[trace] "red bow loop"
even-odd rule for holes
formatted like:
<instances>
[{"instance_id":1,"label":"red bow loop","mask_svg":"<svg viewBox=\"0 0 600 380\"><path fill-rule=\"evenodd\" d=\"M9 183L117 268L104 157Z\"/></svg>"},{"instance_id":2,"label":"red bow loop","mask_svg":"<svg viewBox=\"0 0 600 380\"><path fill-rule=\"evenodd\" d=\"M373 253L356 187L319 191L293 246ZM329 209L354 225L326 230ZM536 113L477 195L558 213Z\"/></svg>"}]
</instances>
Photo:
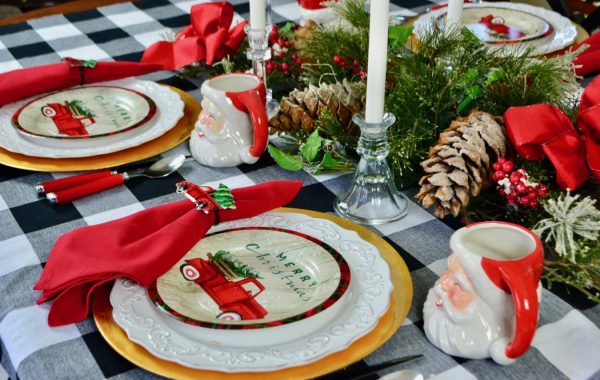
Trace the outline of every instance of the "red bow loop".
<instances>
[{"instance_id":1,"label":"red bow loop","mask_svg":"<svg viewBox=\"0 0 600 380\"><path fill-rule=\"evenodd\" d=\"M583 133L586 147L587 160L590 171L595 178L600 181L600 91L593 95L598 97L598 103L582 111L580 106L580 113L577 119L577 124ZM590 98L585 98L586 104L589 104ZM582 96L582 103L584 100Z\"/></svg>"},{"instance_id":2,"label":"red bow loop","mask_svg":"<svg viewBox=\"0 0 600 380\"><path fill-rule=\"evenodd\" d=\"M173 42L161 41L152 44L143 54L141 62L162 64L164 70L175 70L195 62L204 61L209 65L236 51L244 38L244 28L246 21L239 23L230 29L234 13L233 6L225 1L220 3L206 3L193 6L191 10L191 24L180 31Z\"/></svg>"},{"instance_id":3,"label":"red bow loop","mask_svg":"<svg viewBox=\"0 0 600 380\"><path fill-rule=\"evenodd\" d=\"M540 160L547 157L556 169L558 186L562 189L576 189L588 179L591 174L600 181L600 77L591 82L585 91L580 102L579 114L577 118L577 130L572 124L566 115L557 107L545 104L539 104L522 107L511 107L504 113L504 120L508 135L513 145L519 154L530 160Z\"/></svg>"}]
</instances>

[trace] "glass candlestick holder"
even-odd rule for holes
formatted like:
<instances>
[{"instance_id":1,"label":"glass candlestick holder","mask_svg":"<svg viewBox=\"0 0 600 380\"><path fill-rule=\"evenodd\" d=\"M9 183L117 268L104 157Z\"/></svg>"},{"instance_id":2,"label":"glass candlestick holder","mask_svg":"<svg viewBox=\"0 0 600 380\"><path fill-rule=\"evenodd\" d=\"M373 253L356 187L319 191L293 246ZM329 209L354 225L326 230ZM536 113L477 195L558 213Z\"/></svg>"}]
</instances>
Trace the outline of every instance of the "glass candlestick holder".
<instances>
[{"instance_id":1,"label":"glass candlestick holder","mask_svg":"<svg viewBox=\"0 0 600 380\"><path fill-rule=\"evenodd\" d=\"M385 113L382 123L366 123L361 114L355 114L352 121L360 127L361 133L357 148L357 152L361 157L356 170L351 187L346 193L335 199L334 206L336 213L345 218L361 224L373 225L382 224L400 219L408 213L409 204L407 197L398 192L393 181L393 177L386 159L389 151L389 146L387 140L387 130L395 121L395 116L390 113Z\"/></svg>"},{"instance_id":2,"label":"glass candlestick holder","mask_svg":"<svg viewBox=\"0 0 600 380\"><path fill-rule=\"evenodd\" d=\"M268 37L272 28L271 24L263 29L252 29L248 23L244 29L248 37L249 43L249 47L247 51L247 58L252 61L252 73L262 79L265 85L266 91L266 101L267 115L269 119L279 111L279 105L277 100L273 99L271 89L267 87L266 61L271 60L271 52L268 46Z\"/></svg>"}]
</instances>

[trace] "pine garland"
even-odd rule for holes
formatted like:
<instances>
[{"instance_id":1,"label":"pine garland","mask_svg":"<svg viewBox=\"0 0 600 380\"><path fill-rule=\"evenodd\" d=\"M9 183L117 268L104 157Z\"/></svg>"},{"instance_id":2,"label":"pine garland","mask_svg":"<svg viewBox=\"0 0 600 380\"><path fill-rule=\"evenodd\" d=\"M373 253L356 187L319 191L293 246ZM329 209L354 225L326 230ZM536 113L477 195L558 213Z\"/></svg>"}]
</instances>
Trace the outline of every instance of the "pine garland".
<instances>
[{"instance_id":1,"label":"pine garland","mask_svg":"<svg viewBox=\"0 0 600 380\"><path fill-rule=\"evenodd\" d=\"M398 187L403 188L415 185L422 174L418 164L426 157L429 147L435 143L440 132L448 127L451 121L458 115L466 115L474 108L496 115L501 115L508 107L539 103L555 104L573 118L576 101L574 97L565 95L574 94L577 86L572 61L577 52L550 58L540 59L527 50L504 55L490 51L487 46L465 29L447 32L433 31L417 43L403 43L410 32L410 26L392 26L390 30L388 61L388 87L386 95L386 109L396 115L397 121L389 130L390 153L388 157ZM342 20L338 26L317 28L304 44L301 53L310 58L311 64L302 66L305 70L303 79L314 84L325 81L339 81L345 78L359 79L333 62L333 56L358 57L360 64L366 66L368 46L368 15L364 9L364 1L342 0L333 7ZM336 135L329 135L330 139L342 141ZM354 146L344 146L350 152Z\"/></svg>"}]
</instances>

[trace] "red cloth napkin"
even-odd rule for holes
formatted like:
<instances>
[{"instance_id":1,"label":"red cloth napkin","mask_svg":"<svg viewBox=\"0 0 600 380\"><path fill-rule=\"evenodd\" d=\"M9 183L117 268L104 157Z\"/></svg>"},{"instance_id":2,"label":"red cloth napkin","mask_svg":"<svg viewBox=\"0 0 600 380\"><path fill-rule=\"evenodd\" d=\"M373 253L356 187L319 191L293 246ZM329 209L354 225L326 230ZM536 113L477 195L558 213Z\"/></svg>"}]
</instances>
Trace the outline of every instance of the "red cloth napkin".
<instances>
[{"instance_id":1,"label":"red cloth napkin","mask_svg":"<svg viewBox=\"0 0 600 380\"><path fill-rule=\"evenodd\" d=\"M149 63L127 62L97 62L95 68L79 67L74 67L64 62L51 64L15 70L0 74L0 106L7 104L39 94L50 92L82 84L82 71L85 84L112 80L128 77L142 75L163 69L161 65Z\"/></svg>"},{"instance_id":2,"label":"red cloth napkin","mask_svg":"<svg viewBox=\"0 0 600 380\"><path fill-rule=\"evenodd\" d=\"M215 222L215 213L206 214L195 209L194 204L187 199L165 205L150 208L124 218L101 224L79 228L60 237L55 244L40 278L34 288L43 291L38 304L54 298L47 321L51 327L78 322L86 318L89 312L91 295L98 286L121 277L127 277L144 286L148 286L169 269L198 242ZM289 203L300 190L302 183L298 181L274 181L232 191L237 209L219 210L220 222L251 217Z\"/></svg>"},{"instance_id":3,"label":"red cloth napkin","mask_svg":"<svg viewBox=\"0 0 600 380\"><path fill-rule=\"evenodd\" d=\"M585 76L600 70L600 32L599 32L592 35L572 49L575 50L585 44L590 46L585 50L574 60L574 64L582 66L575 70L577 75Z\"/></svg>"},{"instance_id":4,"label":"red cloth napkin","mask_svg":"<svg viewBox=\"0 0 600 380\"><path fill-rule=\"evenodd\" d=\"M191 24L178 33L174 42L160 41L147 48L140 62L161 63L166 69L175 70L194 62L203 61L210 65L235 52L245 37L244 27L248 21L241 22L230 29L234 13L233 5L227 2L209 3L196 5L191 8Z\"/></svg>"}]
</instances>

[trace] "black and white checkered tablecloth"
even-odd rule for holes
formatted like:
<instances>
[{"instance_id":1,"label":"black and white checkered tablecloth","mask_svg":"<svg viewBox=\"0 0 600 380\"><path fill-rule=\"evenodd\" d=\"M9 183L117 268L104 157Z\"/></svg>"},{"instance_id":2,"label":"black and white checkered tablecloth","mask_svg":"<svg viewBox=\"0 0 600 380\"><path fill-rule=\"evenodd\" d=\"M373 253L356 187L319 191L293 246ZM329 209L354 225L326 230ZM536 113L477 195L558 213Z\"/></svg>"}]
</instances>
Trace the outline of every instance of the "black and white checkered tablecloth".
<instances>
[{"instance_id":1,"label":"black and white checkered tablecloth","mask_svg":"<svg viewBox=\"0 0 600 380\"><path fill-rule=\"evenodd\" d=\"M333 198L349 186L351 178L347 175L313 176L304 172L291 173L280 169L266 156L256 164L227 169L211 169L191 161L168 179L133 181L124 186L59 207L53 207L36 196L33 185L38 182L66 176L72 173L36 173L0 166L0 379L149 379L158 377L122 359L103 339L92 320L58 328L49 328L46 323L48 305L35 306L38 295L32 288L42 270L52 246L59 236L78 227L110 220L153 206L180 199L173 191L175 183L185 179L199 184L221 182L233 187L279 179L296 179L304 181L304 188L290 206L331 213ZM351 368L360 368L393 358L422 352L426 358L406 365L436 379L515 379L600 378L600 307L557 288L543 291L539 328L532 348L513 365L502 367L489 360L466 360L447 356L428 343L422 329L422 306L428 290L445 267L453 225L440 221L415 204L411 204L410 214L400 221L379 227L375 230L395 247L410 269L414 286L414 300L407 319L397 333L377 351ZM189 10L198 0L144 0L139 2L114 5L74 14L51 16L19 24L0 27L0 72L58 61L65 56L103 60L138 60L145 48L159 39L166 28L179 29L189 23ZM299 8L294 0L273 0L273 23L299 19ZM396 15L414 16L433 4L427 0L395 0L392 10ZM143 78L173 85L199 97L198 85L163 72ZM233 1L237 13L246 17L250 9L247 1ZM348 372L331 375L327 378L348 378ZM183 144L174 150L187 152L187 145Z\"/></svg>"}]
</instances>

